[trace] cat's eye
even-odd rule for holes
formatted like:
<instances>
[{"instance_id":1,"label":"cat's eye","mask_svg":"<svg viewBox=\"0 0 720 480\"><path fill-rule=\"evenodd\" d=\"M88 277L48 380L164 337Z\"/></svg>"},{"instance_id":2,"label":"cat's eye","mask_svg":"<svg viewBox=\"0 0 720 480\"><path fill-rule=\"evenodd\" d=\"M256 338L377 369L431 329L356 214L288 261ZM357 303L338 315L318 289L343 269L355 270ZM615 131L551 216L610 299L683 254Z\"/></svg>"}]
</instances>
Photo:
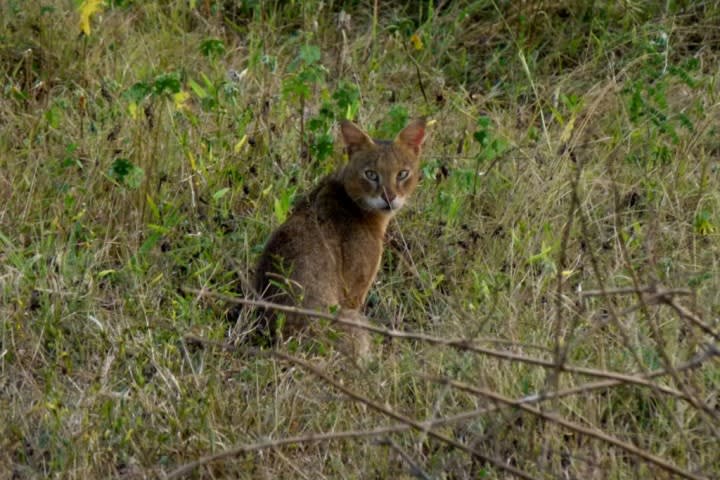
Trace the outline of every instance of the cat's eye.
<instances>
[{"instance_id":1,"label":"cat's eye","mask_svg":"<svg viewBox=\"0 0 720 480\"><path fill-rule=\"evenodd\" d=\"M373 170L365 170L364 174L367 179L373 182L377 182L379 178L379 176L377 172Z\"/></svg>"},{"instance_id":2,"label":"cat's eye","mask_svg":"<svg viewBox=\"0 0 720 480\"><path fill-rule=\"evenodd\" d=\"M400 181L407 179L410 173L408 170L401 170L397 175L397 180Z\"/></svg>"}]
</instances>

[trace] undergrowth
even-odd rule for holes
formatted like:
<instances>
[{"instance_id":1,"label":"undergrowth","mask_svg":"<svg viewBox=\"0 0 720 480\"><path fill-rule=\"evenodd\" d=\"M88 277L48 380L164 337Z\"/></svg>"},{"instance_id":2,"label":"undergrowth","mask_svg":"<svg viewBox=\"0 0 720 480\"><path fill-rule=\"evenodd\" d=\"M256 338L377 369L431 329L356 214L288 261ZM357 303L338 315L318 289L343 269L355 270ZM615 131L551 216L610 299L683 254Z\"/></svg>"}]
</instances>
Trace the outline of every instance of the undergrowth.
<instances>
[{"instance_id":1,"label":"undergrowth","mask_svg":"<svg viewBox=\"0 0 720 480\"><path fill-rule=\"evenodd\" d=\"M0 3L0 464L0 478L156 478L203 456L242 446L249 448L193 468L192 478L508 478L513 468L532 478L714 478L720 472L718 339L720 304L718 80L720 6L715 2L501 2L480 0L407 2L8 1ZM190 292L250 297L253 265L271 231L287 217L295 198L344 161L336 136L337 121L350 118L379 138L392 138L410 118L421 115L435 120L423 153L423 180L411 203L391 223L380 273L365 308L369 317L391 335L375 335L375 359L361 367L332 351L277 347L299 361L275 356L267 345L253 345L250 310L235 310L226 298ZM394 337L397 331L423 334L446 343ZM610 437L623 445L566 426L559 419ZM438 421L418 430L387 411L418 422ZM486 392L525 402L527 409L504 403ZM315 441L310 435L336 433L339 437ZM328 383L302 361L331 377Z\"/></svg>"}]
</instances>

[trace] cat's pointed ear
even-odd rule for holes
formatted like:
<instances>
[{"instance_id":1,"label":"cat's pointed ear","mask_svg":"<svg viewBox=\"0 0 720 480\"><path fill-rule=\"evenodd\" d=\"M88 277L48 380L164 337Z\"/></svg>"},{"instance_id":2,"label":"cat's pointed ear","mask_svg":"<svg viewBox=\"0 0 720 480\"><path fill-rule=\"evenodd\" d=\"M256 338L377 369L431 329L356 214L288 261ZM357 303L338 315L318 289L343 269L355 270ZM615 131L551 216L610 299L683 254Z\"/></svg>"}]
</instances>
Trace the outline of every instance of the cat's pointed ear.
<instances>
[{"instance_id":1,"label":"cat's pointed ear","mask_svg":"<svg viewBox=\"0 0 720 480\"><path fill-rule=\"evenodd\" d=\"M343 120L341 123L341 132L344 143L347 148L348 154L352 154L358 151L374 145L373 141L365 132L352 122L349 120Z\"/></svg>"},{"instance_id":2,"label":"cat's pointed ear","mask_svg":"<svg viewBox=\"0 0 720 480\"><path fill-rule=\"evenodd\" d=\"M395 144L400 144L412 150L416 155L420 153L420 149L426 137L426 131L427 121L426 117L421 117L414 120L405 127L397 136L395 140Z\"/></svg>"}]
</instances>

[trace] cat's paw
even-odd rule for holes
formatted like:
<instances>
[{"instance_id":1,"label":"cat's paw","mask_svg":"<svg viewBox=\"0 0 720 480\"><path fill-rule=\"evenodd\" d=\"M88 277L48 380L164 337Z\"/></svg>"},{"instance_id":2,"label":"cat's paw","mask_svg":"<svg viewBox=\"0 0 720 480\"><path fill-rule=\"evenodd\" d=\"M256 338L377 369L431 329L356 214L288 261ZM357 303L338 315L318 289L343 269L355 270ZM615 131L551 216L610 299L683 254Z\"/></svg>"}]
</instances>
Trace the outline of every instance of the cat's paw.
<instances>
[{"instance_id":1,"label":"cat's paw","mask_svg":"<svg viewBox=\"0 0 720 480\"><path fill-rule=\"evenodd\" d=\"M372 355L372 344L370 332L366 329L359 326L354 326L348 323L340 324L342 333L338 344L338 348L349 356L355 361L359 363L363 363L369 360ZM344 310L339 314L341 320L360 325L365 325L369 324L367 317L360 312L355 310Z\"/></svg>"}]
</instances>

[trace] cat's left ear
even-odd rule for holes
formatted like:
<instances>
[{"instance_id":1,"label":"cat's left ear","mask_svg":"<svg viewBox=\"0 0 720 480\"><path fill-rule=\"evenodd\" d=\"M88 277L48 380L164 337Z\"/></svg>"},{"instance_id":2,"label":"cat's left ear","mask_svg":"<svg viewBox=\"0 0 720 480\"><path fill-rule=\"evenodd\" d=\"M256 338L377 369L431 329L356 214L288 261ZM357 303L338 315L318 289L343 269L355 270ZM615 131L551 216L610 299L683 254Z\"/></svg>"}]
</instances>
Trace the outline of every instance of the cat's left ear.
<instances>
[{"instance_id":1,"label":"cat's left ear","mask_svg":"<svg viewBox=\"0 0 720 480\"><path fill-rule=\"evenodd\" d=\"M426 117L421 117L414 120L403 129L397 136L395 140L395 144L400 144L412 150L417 156L419 153L426 136L427 121Z\"/></svg>"},{"instance_id":2,"label":"cat's left ear","mask_svg":"<svg viewBox=\"0 0 720 480\"><path fill-rule=\"evenodd\" d=\"M348 120L343 120L340 125L342 137L345 144L350 155L358 151L370 148L376 144L373 141L365 132L352 122Z\"/></svg>"}]
</instances>

